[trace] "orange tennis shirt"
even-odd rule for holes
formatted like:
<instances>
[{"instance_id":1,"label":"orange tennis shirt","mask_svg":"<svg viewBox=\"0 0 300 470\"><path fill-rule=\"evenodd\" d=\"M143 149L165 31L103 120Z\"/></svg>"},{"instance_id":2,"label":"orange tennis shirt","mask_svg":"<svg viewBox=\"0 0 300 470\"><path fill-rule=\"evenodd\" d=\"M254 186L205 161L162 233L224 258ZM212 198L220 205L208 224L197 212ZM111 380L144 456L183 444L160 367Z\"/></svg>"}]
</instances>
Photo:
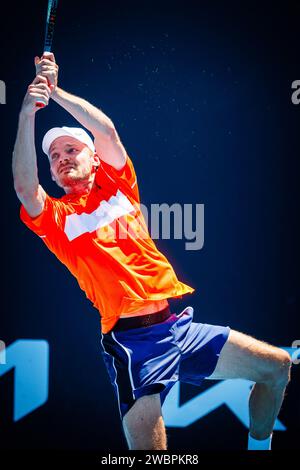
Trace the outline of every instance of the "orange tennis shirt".
<instances>
[{"instance_id":1,"label":"orange tennis shirt","mask_svg":"<svg viewBox=\"0 0 300 470\"><path fill-rule=\"evenodd\" d=\"M39 236L44 243L69 270L76 278L81 288L99 311L101 316L102 332L106 333L111 330L122 313L133 313L144 307L147 302L181 296L186 293L192 293L194 289L178 280L172 267L166 258L156 247L150 236L140 205L139 193L135 171L131 159L127 157L126 165L119 171L102 161L96 175L94 184L90 192L83 195L65 195L60 198L54 198L47 195L43 212L37 217L31 218L22 204L19 216L26 226Z\"/></svg>"}]
</instances>

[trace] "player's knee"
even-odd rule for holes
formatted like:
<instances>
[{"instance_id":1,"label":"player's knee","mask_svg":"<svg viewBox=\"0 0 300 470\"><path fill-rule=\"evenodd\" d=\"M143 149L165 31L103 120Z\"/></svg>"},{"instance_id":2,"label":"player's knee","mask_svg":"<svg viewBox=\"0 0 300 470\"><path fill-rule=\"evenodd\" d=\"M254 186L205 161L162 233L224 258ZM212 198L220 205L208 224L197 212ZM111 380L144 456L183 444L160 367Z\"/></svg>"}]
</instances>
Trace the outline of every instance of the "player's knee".
<instances>
[{"instance_id":1,"label":"player's knee","mask_svg":"<svg viewBox=\"0 0 300 470\"><path fill-rule=\"evenodd\" d=\"M291 366L292 362L290 356L286 351L276 348L270 359L269 364L265 371L264 378L264 382L268 383L275 387L279 387L281 388L286 386L290 380L290 376Z\"/></svg>"}]
</instances>

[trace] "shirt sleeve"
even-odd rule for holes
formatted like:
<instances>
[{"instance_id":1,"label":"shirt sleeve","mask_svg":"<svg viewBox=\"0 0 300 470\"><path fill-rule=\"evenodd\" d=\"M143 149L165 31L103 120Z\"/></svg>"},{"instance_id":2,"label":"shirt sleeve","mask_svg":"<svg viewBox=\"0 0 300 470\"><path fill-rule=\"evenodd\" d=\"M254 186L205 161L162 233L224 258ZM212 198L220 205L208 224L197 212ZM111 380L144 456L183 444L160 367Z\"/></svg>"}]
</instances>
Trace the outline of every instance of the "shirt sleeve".
<instances>
[{"instance_id":1,"label":"shirt sleeve","mask_svg":"<svg viewBox=\"0 0 300 470\"><path fill-rule=\"evenodd\" d=\"M127 193L131 194L138 203L139 201L139 193L136 174L131 158L127 155L125 166L121 170L117 170L113 167L107 163L102 160L101 161L100 167L97 173L97 182L100 186L108 177L108 181L111 180Z\"/></svg>"},{"instance_id":2,"label":"shirt sleeve","mask_svg":"<svg viewBox=\"0 0 300 470\"><path fill-rule=\"evenodd\" d=\"M21 205L20 212L20 218L27 227L43 239L50 235L57 231L59 227L61 219L60 214L60 206L59 202L47 195L46 196L44 207L42 213L36 217L31 217L26 210L23 204Z\"/></svg>"}]
</instances>

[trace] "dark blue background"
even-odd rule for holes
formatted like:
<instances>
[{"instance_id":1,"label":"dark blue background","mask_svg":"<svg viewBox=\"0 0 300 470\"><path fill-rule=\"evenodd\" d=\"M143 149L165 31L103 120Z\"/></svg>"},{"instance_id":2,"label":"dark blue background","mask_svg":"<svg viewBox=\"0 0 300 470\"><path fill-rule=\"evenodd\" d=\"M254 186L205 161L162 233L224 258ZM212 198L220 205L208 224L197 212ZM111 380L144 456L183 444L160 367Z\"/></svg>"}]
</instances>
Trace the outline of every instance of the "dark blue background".
<instances>
[{"instance_id":1,"label":"dark blue background","mask_svg":"<svg viewBox=\"0 0 300 470\"><path fill-rule=\"evenodd\" d=\"M90 101L111 117L136 168L142 203L205 203L205 245L201 251L185 251L185 240L160 240L156 243L173 264L180 279L196 288L196 293L172 304L175 312L190 304L194 306L196 320L216 324L225 324L276 345L289 347L299 336L299 189L299 129L300 107L291 103L291 83L300 77L298 42L300 9L288 1L280 8L266 2L261 7L245 1L240 5L228 2L172 1L81 2L66 0L60 2L54 40L54 52L60 68L59 86ZM12 423L13 372L1 378L0 423L0 448L126 449L111 388L100 354L99 316L66 269L18 219L19 203L14 193L11 172L11 155L16 134L18 114L26 88L34 77L33 57L42 53L46 2L29 1L22 5L10 3L1 33L0 78L7 84L7 104L0 106L1 129L2 293L0 337L7 345L20 338L46 339L50 345L50 378L49 401L42 407L16 424ZM246 428L223 406L187 429L169 429L169 449L241 449L246 447ZM55 125L77 126L76 121L52 101L48 108L37 113L36 135L40 182L51 195L60 196L61 192L50 179L47 160L41 150L42 134ZM295 449L300 435L299 366L293 366L293 378L280 417L289 430L275 435L273 447L279 449ZM198 393L200 389L183 386L183 400Z\"/></svg>"}]
</instances>

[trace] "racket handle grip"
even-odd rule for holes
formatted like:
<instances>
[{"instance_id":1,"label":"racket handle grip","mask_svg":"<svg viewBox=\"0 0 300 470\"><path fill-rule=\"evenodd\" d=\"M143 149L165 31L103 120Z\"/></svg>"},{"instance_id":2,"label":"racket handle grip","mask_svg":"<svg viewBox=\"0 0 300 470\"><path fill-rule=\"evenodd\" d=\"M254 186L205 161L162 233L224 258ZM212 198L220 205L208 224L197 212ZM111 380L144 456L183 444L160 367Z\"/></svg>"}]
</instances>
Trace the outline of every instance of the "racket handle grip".
<instances>
[{"instance_id":1,"label":"racket handle grip","mask_svg":"<svg viewBox=\"0 0 300 470\"><path fill-rule=\"evenodd\" d=\"M47 106L46 100L45 102L42 98L41 98L37 100L35 104L37 106L35 107L42 108L44 107ZM50 86L50 83L48 79L47 78L48 86Z\"/></svg>"}]
</instances>

